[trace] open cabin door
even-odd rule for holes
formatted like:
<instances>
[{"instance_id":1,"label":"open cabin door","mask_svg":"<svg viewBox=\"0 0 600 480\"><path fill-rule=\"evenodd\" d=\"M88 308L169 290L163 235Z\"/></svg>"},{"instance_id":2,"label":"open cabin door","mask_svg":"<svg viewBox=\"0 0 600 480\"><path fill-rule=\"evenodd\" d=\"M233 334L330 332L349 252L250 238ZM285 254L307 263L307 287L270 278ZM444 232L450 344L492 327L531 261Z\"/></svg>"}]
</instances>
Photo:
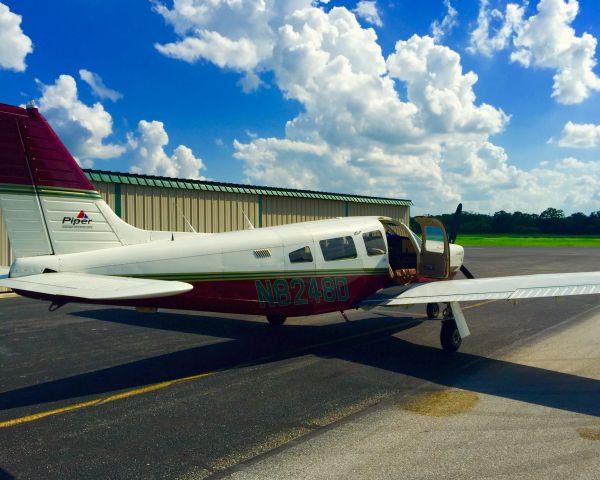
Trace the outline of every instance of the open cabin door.
<instances>
[{"instance_id":1,"label":"open cabin door","mask_svg":"<svg viewBox=\"0 0 600 480\"><path fill-rule=\"evenodd\" d=\"M443 279L448 278L450 269L450 251L448 239L444 225L439 220L429 217L416 217L415 220L421 227L421 250L418 265L418 275L427 277Z\"/></svg>"}]
</instances>

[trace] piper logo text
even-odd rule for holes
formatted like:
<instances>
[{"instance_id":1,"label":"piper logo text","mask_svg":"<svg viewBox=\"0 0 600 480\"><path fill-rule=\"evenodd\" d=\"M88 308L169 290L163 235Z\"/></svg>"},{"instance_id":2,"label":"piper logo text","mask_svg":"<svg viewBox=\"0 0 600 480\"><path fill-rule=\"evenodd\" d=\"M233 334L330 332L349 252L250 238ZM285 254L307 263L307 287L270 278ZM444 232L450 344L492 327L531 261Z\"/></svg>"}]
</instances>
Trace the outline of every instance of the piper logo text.
<instances>
[{"instance_id":1,"label":"piper logo text","mask_svg":"<svg viewBox=\"0 0 600 480\"><path fill-rule=\"evenodd\" d=\"M64 226L71 226L90 225L93 221L82 209L77 215L73 217L67 216L63 217L62 224Z\"/></svg>"}]
</instances>

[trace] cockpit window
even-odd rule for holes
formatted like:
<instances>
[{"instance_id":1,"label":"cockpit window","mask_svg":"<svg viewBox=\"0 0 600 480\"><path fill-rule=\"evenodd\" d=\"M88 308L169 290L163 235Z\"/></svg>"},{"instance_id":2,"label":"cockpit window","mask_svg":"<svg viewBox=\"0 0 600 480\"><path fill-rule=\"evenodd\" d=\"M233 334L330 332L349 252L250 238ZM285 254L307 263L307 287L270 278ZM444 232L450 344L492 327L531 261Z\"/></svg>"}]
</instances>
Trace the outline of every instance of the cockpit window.
<instances>
[{"instance_id":1,"label":"cockpit window","mask_svg":"<svg viewBox=\"0 0 600 480\"><path fill-rule=\"evenodd\" d=\"M365 245L368 256L384 255L386 252L386 247L385 242L381 233L379 230L377 230L362 234Z\"/></svg>"},{"instance_id":2,"label":"cockpit window","mask_svg":"<svg viewBox=\"0 0 600 480\"><path fill-rule=\"evenodd\" d=\"M417 245L421 245L421 237L416 234L416 233L411 230L409 230L414 240L416 241Z\"/></svg>"},{"instance_id":3,"label":"cockpit window","mask_svg":"<svg viewBox=\"0 0 600 480\"><path fill-rule=\"evenodd\" d=\"M306 246L299 249L293 251L289 253L289 258L291 263L307 263L313 261L313 257L309 246Z\"/></svg>"},{"instance_id":4,"label":"cockpit window","mask_svg":"<svg viewBox=\"0 0 600 480\"><path fill-rule=\"evenodd\" d=\"M328 261L357 258L357 253L356 248L353 240L351 236L346 236L344 237L340 237L323 240L319 242L325 261Z\"/></svg>"}]
</instances>

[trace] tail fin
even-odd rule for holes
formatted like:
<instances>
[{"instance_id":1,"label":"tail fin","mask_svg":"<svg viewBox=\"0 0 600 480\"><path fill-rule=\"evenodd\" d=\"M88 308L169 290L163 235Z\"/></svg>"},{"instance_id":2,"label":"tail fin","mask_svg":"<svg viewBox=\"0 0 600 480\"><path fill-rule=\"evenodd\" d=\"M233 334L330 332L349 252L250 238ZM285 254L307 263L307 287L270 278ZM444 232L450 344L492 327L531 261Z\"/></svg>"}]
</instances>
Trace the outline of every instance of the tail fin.
<instances>
[{"instance_id":1,"label":"tail fin","mask_svg":"<svg viewBox=\"0 0 600 480\"><path fill-rule=\"evenodd\" d=\"M133 227L122 221L106 204L47 122L35 107L21 108L0 104L0 207L15 256L19 257L80 252L149 241L150 233Z\"/></svg>"}]
</instances>

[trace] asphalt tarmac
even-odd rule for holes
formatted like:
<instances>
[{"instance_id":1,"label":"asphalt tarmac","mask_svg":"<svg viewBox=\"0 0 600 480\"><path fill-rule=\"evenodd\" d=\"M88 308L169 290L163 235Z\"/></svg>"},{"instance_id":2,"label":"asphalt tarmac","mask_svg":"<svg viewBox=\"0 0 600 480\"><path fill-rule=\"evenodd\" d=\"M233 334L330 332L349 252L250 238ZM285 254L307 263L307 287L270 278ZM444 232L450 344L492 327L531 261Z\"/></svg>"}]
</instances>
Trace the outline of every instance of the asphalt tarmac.
<instances>
[{"instance_id":1,"label":"asphalt tarmac","mask_svg":"<svg viewBox=\"0 0 600 480\"><path fill-rule=\"evenodd\" d=\"M169 311L146 315L129 309L69 305L51 314L44 303L13 297L0 299L0 478L193 478L220 477L247 478L524 478L593 478L600 469L600 375L598 345L600 338L600 296L582 296L524 301L515 306L503 301L469 305L464 309L472 333L456 354L445 354L439 348L439 323L424 319L423 308L347 313L353 323L347 323L337 314L291 319L280 329L271 329L262 318ZM475 276L600 270L600 249L542 248L466 248L466 264Z\"/></svg>"}]
</instances>

